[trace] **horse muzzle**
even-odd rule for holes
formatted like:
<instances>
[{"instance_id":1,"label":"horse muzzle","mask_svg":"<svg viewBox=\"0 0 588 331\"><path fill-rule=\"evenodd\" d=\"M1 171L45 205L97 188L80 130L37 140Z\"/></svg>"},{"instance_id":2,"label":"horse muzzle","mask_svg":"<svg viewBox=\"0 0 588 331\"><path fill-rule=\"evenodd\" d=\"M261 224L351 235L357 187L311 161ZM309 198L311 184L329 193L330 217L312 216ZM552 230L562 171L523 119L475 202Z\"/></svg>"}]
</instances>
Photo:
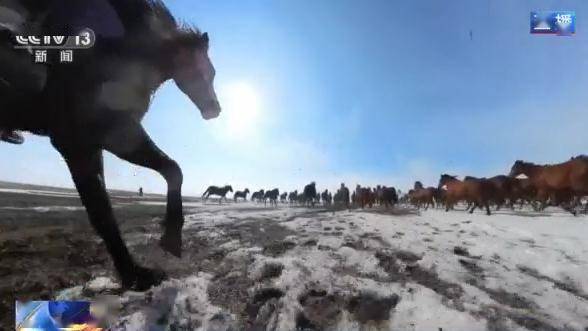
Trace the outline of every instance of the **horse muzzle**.
<instances>
[{"instance_id":1,"label":"horse muzzle","mask_svg":"<svg viewBox=\"0 0 588 331\"><path fill-rule=\"evenodd\" d=\"M220 115L221 110L220 105L217 100L213 100L207 105L201 108L201 114L203 118L203 119L208 120L216 118Z\"/></svg>"}]
</instances>

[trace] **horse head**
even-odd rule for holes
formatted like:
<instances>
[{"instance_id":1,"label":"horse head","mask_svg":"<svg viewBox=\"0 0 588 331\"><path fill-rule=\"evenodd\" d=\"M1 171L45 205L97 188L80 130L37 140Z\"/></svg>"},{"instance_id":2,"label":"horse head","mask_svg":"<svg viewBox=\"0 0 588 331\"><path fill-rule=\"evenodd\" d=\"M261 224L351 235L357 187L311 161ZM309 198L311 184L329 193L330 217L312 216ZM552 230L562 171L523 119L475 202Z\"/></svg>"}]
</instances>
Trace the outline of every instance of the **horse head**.
<instances>
[{"instance_id":1,"label":"horse head","mask_svg":"<svg viewBox=\"0 0 588 331\"><path fill-rule=\"evenodd\" d=\"M163 69L165 78L172 78L179 88L200 110L203 118L208 120L217 117L221 110L213 84L215 76L215 70L208 55L209 45L209 37L207 33L202 33L197 29L180 25L175 19L169 10L161 0L150 0L140 6L142 12L121 17L121 21L131 38L155 49L158 53L156 58L159 66ZM124 7L124 1L112 2L114 7L120 6Z\"/></svg>"},{"instance_id":2,"label":"horse head","mask_svg":"<svg viewBox=\"0 0 588 331\"><path fill-rule=\"evenodd\" d=\"M453 176L446 174L442 174L440 178L438 188L440 189L448 183L457 180L457 176Z\"/></svg>"},{"instance_id":3,"label":"horse head","mask_svg":"<svg viewBox=\"0 0 588 331\"><path fill-rule=\"evenodd\" d=\"M250 192L248 188L247 187L244 191L245 194L248 194Z\"/></svg>"},{"instance_id":4,"label":"horse head","mask_svg":"<svg viewBox=\"0 0 588 331\"><path fill-rule=\"evenodd\" d=\"M209 38L207 33L202 33L192 30L179 31L173 42L174 43L171 74L172 78L181 91L188 96L193 103L198 107L201 112L203 118L207 120L215 118L219 115L221 110L213 84L216 72L208 55L209 43Z\"/></svg>"},{"instance_id":5,"label":"horse head","mask_svg":"<svg viewBox=\"0 0 588 331\"><path fill-rule=\"evenodd\" d=\"M228 185L224 187L230 192L233 192L232 186L230 185Z\"/></svg>"},{"instance_id":6,"label":"horse head","mask_svg":"<svg viewBox=\"0 0 588 331\"><path fill-rule=\"evenodd\" d=\"M516 177L522 174L529 176L528 175L529 169L534 165L531 163L520 160L517 160L513 165L509 174L510 177Z\"/></svg>"}]
</instances>

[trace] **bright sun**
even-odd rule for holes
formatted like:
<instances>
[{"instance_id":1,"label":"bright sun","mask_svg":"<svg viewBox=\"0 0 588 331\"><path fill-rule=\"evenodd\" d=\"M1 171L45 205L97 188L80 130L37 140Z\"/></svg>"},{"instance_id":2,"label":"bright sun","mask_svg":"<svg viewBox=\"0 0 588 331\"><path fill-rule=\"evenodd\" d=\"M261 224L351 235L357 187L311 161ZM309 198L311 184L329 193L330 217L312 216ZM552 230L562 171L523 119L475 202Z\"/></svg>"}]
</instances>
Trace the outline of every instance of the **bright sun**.
<instances>
[{"instance_id":1,"label":"bright sun","mask_svg":"<svg viewBox=\"0 0 588 331\"><path fill-rule=\"evenodd\" d=\"M225 122L231 134L236 134L241 136L253 134L259 119L261 108L259 96L256 89L250 84L246 82L236 82L227 85L222 91L221 105L224 113L220 114L226 118Z\"/></svg>"}]
</instances>

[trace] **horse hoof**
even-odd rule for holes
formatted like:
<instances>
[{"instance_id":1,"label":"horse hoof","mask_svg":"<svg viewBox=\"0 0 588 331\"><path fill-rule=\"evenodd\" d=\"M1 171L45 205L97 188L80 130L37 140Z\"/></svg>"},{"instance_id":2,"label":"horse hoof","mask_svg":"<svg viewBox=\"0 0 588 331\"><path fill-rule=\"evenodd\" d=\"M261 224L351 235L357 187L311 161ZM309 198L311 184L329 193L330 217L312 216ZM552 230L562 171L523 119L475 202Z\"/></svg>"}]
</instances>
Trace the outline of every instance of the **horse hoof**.
<instances>
[{"instance_id":1,"label":"horse hoof","mask_svg":"<svg viewBox=\"0 0 588 331\"><path fill-rule=\"evenodd\" d=\"M163 280L167 279L167 275L162 270L156 269L152 269L139 266L135 266L133 269L133 274L125 279L122 280L122 285L123 289L142 292L147 290L154 286L159 285Z\"/></svg>"}]
</instances>

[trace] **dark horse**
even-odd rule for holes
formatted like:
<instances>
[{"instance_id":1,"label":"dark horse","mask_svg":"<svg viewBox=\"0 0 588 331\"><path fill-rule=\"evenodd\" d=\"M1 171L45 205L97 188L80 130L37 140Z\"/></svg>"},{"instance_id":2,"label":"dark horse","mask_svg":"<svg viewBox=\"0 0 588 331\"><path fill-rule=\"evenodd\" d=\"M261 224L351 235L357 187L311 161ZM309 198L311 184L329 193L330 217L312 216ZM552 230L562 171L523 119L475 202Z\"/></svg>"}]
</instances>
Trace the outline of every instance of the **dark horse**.
<instances>
[{"instance_id":1,"label":"dark horse","mask_svg":"<svg viewBox=\"0 0 588 331\"><path fill-rule=\"evenodd\" d=\"M245 202L246 200L247 202L247 196L249 193L250 192L248 188L247 188L243 191L237 191L235 192L233 198L236 203L238 198L243 198Z\"/></svg>"},{"instance_id":2,"label":"dark horse","mask_svg":"<svg viewBox=\"0 0 588 331\"><path fill-rule=\"evenodd\" d=\"M342 205L348 208L350 203L349 202L350 199L349 190L344 184L345 183L341 183L340 188L339 188L334 196L334 203L337 205Z\"/></svg>"},{"instance_id":3,"label":"dark horse","mask_svg":"<svg viewBox=\"0 0 588 331\"><path fill-rule=\"evenodd\" d=\"M288 198L288 194L289 193L285 192L280 195L280 202L283 203L287 203Z\"/></svg>"},{"instance_id":4,"label":"dark horse","mask_svg":"<svg viewBox=\"0 0 588 331\"><path fill-rule=\"evenodd\" d=\"M298 191L297 190L290 192L288 195L288 199L290 204L293 204L297 202L298 196Z\"/></svg>"},{"instance_id":5,"label":"dark horse","mask_svg":"<svg viewBox=\"0 0 588 331\"><path fill-rule=\"evenodd\" d=\"M211 186L210 185L204 193L203 192L202 198L205 202L208 199L210 195L215 195L220 196L219 203L220 204L224 198L226 202L226 194L229 192L233 192L232 186L231 185L227 185L223 187Z\"/></svg>"},{"instance_id":6,"label":"dark horse","mask_svg":"<svg viewBox=\"0 0 588 331\"><path fill-rule=\"evenodd\" d=\"M264 203L265 204L267 204L267 200L269 199L270 205L271 207L273 205L277 207L277 202L279 195L279 189L275 188L276 189L266 191L263 197Z\"/></svg>"},{"instance_id":7,"label":"dark horse","mask_svg":"<svg viewBox=\"0 0 588 331\"><path fill-rule=\"evenodd\" d=\"M390 206L394 207L395 204L398 203L398 195L396 189L393 187L388 187L384 186L381 188L382 192L381 199L381 203L387 208Z\"/></svg>"},{"instance_id":8,"label":"dark horse","mask_svg":"<svg viewBox=\"0 0 588 331\"><path fill-rule=\"evenodd\" d=\"M119 17L125 31L124 36L99 38L92 49L76 52L75 62L64 64L54 63L47 66L46 81L37 92L17 88L12 84L0 84L0 128L11 130L24 130L48 136L52 144L65 160L93 227L104 242L124 287L144 291L166 277L162 271L141 267L131 256L121 236L106 188L103 167L103 150L108 151L129 162L157 171L167 182L167 207L160 246L177 257L181 257L182 243L181 231L184 222L181 191L183 176L178 164L158 148L141 125L141 121L147 111L154 92L166 81L173 79L178 86L200 110L204 120L218 117L220 109L213 85L215 71L208 56L209 35L193 29L181 28L164 4L157 0L109 0L110 5Z\"/></svg>"},{"instance_id":9,"label":"dark horse","mask_svg":"<svg viewBox=\"0 0 588 331\"><path fill-rule=\"evenodd\" d=\"M316 184L315 182L311 182L311 183L305 186L302 194L301 197L302 204L305 205L309 204L313 207L314 207L317 194L316 188Z\"/></svg>"},{"instance_id":10,"label":"dark horse","mask_svg":"<svg viewBox=\"0 0 588 331\"><path fill-rule=\"evenodd\" d=\"M261 189L262 190L253 193L251 197L251 201L261 202L264 196L265 192L265 190Z\"/></svg>"}]
</instances>

